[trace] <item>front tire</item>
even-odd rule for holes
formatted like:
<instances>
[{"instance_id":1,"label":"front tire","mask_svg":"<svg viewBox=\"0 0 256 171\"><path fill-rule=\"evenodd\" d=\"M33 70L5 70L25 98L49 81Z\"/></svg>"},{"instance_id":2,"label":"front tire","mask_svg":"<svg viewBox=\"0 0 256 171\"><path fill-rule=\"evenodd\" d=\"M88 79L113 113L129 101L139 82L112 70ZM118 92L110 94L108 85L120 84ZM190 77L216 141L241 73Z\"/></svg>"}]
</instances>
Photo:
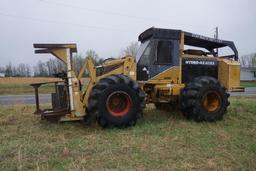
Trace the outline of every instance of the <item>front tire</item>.
<instances>
[{"instance_id":1,"label":"front tire","mask_svg":"<svg viewBox=\"0 0 256 171\"><path fill-rule=\"evenodd\" d=\"M124 75L113 75L102 79L94 86L91 92L89 99L89 103L88 107L90 115L95 115L98 123L102 128L111 127L115 127L122 128L131 126L135 125L138 118L142 116L142 112L145 106L144 100L145 96L144 92L140 88L137 82L128 77Z\"/></svg>"},{"instance_id":2,"label":"front tire","mask_svg":"<svg viewBox=\"0 0 256 171\"><path fill-rule=\"evenodd\" d=\"M181 92L180 104L181 110L184 116L189 119L192 119L199 122L203 121L214 122L212 121L217 121L222 119L224 114L227 112L227 107L229 106L229 102L228 99L229 95L225 90L225 89L216 79L212 77L203 76L201 77L196 77L192 82L188 83L185 87Z\"/></svg>"}]
</instances>

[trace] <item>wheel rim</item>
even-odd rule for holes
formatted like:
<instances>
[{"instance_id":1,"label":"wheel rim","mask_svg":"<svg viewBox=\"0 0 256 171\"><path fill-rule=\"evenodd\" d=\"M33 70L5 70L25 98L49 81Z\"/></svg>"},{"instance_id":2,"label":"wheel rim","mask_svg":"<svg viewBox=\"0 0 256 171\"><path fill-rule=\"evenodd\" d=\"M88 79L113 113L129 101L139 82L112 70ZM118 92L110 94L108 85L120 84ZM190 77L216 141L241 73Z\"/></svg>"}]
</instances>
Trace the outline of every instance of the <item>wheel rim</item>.
<instances>
[{"instance_id":1,"label":"wheel rim","mask_svg":"<svg viewBox=\"0 0 256 171\"><path fill-rule=\"evenodd\" d=\"M126 115L130 110L131 108L131 104L132 102L130 97L126 92L122 91L116 91L109 95L109 97L107 99L106 105L108 110L110 114L114 116L119 117Z\"/></svg>"},{"instance_id":2,"label":"wheel rim","mask_svg":"<svg viewBox=\"0 0 256 171\"><path fill-rule=\"evenodd\" d=\"M203 105L204 109L208 112L214 112L219 110L221 105L221 98L218 92L214 91L210 91L206 93L203 98Z\"/></svg>"}]
</instances>

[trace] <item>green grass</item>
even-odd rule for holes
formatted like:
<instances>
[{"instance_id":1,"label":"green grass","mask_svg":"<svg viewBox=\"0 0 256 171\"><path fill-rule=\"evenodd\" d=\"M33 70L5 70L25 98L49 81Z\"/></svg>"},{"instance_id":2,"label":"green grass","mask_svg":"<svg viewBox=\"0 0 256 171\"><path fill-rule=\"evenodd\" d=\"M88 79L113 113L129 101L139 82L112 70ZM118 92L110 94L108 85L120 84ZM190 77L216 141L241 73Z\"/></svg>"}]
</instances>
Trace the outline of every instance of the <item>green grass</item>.
<instances>
[{"instance_id":1,"label":"green grass","mask_svg":"<svg viewBox=\"0 0 256 171\"><path fill-rule=\"evenodd\" d=\"M223 121L215 123L197 123L185 120L178 112L166 112L158 111L151 104L146 108L144 114L144 119L140 119L135 127L124 129L101 129L98 125L84 126L77 122L57 124L52 124L45 121L41 121L40 118L31 114L34 110L34 106L5 106L0 108L0 170L92 170L160 170L254 170L256 167L256 97L241 97L237 98L231 97L231 106Z\"/></svg>"},{"instance_id":2,"label":"green grass","mask_svg":"<svg viewBox=\"0 0 256 171\"><path fill-rule=\"evenodd\" d=\"M27 84L0 84L0 95L15 95L30 94L34 94L34 88ZM50 85L44 85L39 88L39 93L49 93L54 92L54 85L52 84L48 84Z\"/></svg>"},{"instance_id":3,"label":"green grass","mask_svg":"<svg viewBox=\"0 0 256 171\"><path fill-rule=\"evenodd\" d=\"M256 81L241 81L240 85L244 87L256 87Z\"/></svg>"}]
</instances>

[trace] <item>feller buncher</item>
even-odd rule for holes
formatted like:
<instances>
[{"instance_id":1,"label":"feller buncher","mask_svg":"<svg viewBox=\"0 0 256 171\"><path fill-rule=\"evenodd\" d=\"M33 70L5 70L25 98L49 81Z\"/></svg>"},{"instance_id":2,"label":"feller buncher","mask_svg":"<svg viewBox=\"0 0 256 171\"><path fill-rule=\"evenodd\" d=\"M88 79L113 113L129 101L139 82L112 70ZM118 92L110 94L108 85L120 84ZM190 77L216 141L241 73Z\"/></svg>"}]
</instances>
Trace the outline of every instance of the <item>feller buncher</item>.
<instances>
[{"instance_id":1,"label":"feller buncher","mask_svg":"<svg viewBox=\"0 0 256 171\"><path fill-rule=\"evenodd\" d=\"M36 105L37 109L35 113L41 115L42 119L59 122L66 121L78 121L76 120L88 121L96 119L98 123L101 127L116 127L121 128L135 125L138 118L141 117L145 104L154 103L158 109L174 106L171 104L178 104L181 111L186 118L198 121L207 121L211 122L221 120L226 112L229 105L229 96L228 91L244 91L240 84L240 64L238 61L238 52L233 42L211 38L179 30L153 28L148 29L139 35L139 40L141 44L136 57L128 56L118 59L109 59L99 66L95 66L91 58L87 57L79 74L76 75L74 66L72 60L73 53L77 52L76 44L34 44L35 53L50 53L66 64L66 74L62 74L63 81L55 82L55 93L52 93L52 109L47 109L41 110L39 104L38 88L45 83L31 84L35 89ZM219 56L217 50L225 47L231 49L232 53L230 54ZM85 85L82 84L82 78L86 70L89 75L89 82Z\"/></svg>"}]
</instances>

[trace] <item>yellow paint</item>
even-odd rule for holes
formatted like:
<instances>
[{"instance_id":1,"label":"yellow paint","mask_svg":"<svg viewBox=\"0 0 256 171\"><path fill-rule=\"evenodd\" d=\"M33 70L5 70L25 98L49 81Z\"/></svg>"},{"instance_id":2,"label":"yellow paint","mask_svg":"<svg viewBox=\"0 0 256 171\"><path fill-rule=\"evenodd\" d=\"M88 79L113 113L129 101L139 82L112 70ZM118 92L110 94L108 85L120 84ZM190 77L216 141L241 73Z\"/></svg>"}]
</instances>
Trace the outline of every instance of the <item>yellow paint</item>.
<instances>
[{"instance_id":1,"label":"yellow paint","mask_svg":"<svg viewBox=\"0 0 256 171\"><path fill-rule=\"evenodd\" d=\"M109 67L118 65L119 67L107 73L100 76L96 77L96 69L91 59L89 58L87 58L84 65L81 70L78 78L81 79L81 77L85 69L87 69L89 73L90 79L89 84L88 84L83 96L82 103L83 103L85 108L88 106L88 101L91 91L91 90L96 82L103 78L108 77L106 76L121 74L126 75L135 80L136 80L136 74L134 74L130 75L130 72L136 73L136 62L134 58L130 56L125 56L127 57L122 57L124 58L114 60L102 65L104 67Z\"/></svg>"},{"instance_id":2,"label":"yellow paint","mask_svg":"<svg viewBox=\"0 0 256 171\"><path fill-rule=\"evenodd\" d=\"M180 76L180 68L178 67L172 67L159 74L155 76L150 80L148 81L149 83L153 81L153 82L156 81L158 82L159 80L160 82L163 81L174 84L174 83L177 84L178 84L180 79L179 80Z\"/></svg>"},{"instance_id":3,"label":"yellow paint","mask_svg":"<svg viewBox=\"0 0 256 171\"><path fill-rule=\"evenodd\" d=\"M108 62L101 66L104 67L118 66L117 68L107 73L97 77L96 74L96 68L91 58L86 58L82 67L77 77L73 66L72 69L72 85L73 89L74 101L75 110L70 113L65 115L61 120L64 121L81 120L87 114L85 109L88 107L88 100L92 89L95 84L101 79L111 75L122 74L128 76L134 80L136 80L136 64L135 57L127 56L120 59L116 59ZM159 102L168 103L174 100L177 100L182 88L185 86L182 82L182 59L187 57L192 58L206 58L210 59L214 57L212 57L184 54L184 32L181 32L181 37L179 50L180 66L172 67L155 76L147 81L140 81L138 82L140 86L146 93L146 103ZM226 59L218 58L213 58L218 60L218 78L221 84L224 85L227 90L232 90L232 88L240 86L240 66L239 62ZM70 44L60 48L48 49L51 53L66 64L67 64L67 56L66 52L67 48L77 49L75 44ZM87 70L89 74L89 81L84 92L80 92L80 86L79 82L81 81L83 74Z\"/></svg>"},{"instance_id":4,"label":"yellow paint","mask_svg":"<svg viewBox=\"0 0 256 171\"><path fill-rule=\"evenodd\" d=\"M218 79L223 86L228 90L232 90L233 87L239 87L240 85L240 64L239 62L227 59L219 59L218 75Z\"/></svg>"}]
</instances>

